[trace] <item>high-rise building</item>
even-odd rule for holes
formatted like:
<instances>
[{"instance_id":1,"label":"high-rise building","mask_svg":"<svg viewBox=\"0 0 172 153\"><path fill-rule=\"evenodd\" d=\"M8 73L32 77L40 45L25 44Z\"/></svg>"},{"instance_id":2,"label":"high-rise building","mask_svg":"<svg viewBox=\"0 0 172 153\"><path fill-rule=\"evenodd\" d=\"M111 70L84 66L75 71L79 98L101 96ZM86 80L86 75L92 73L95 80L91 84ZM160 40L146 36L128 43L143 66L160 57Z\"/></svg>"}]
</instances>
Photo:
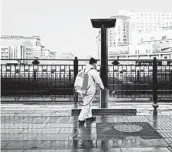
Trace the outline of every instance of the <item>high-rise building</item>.
<instances>
[{"instance_id":1,"label":"high-rise building","mask_svg":"<svg viewBox=\"0 0 172 153\"><path fill-rule=\"evenodd\" d=\"M125 16L129 17L130 21L130 30L137 31L148 32L153 31L157 31L161 30L165 28L172 28L172 13L168 13L152 12L136 12L128 10L122 9L118 11L117 15L124 16Z\"/></svg>"},{"instance_id":2,"label":"high-rise building","mask_svg":"<svg viewBox=\"0 0 172 153\"><path fill-rule=\"evenodd\" d=\"M122 9L118 11L117 15L110 17L116 19L116 24L115 28L108 29L108 43L109 59L113 59L118 57L135 58L145 58L143 57L149 58L153 57L164 58L172 58L172 53L171 55L172 50L171 46L172 34L172 13L167 13L145 12L136 12ZM100 43L101 37L99 31L99 35L97 37L98 49L100 53Z\"/></svg>"},{"instance_id":3,"label":"high-rise building","mask_svg":"<svg viewBox=\"0 0 172 153\"><path fill-rule=\"evenodd\" d=\"M23 59L36 58L40 58L41 56L41 52L43 48L40 38L37 36L28 37L18 36L8 36L4 35L0 37L1 53L1 58L4 59Z\"/></svg>"},{"instance_id":4,"label":"high-rise building","mask_svg":"<svg viewBox=\"0 0 172 153\"><path fill-rule=\"evenodd\" d=\"M115 28L111 28L108 30L108 34L109 44L108 42L109 47L113 47L124 46L129 45L129 20L128 22L129 17L127 16L121 15L117 15L110 18L116 18L116 24Z\"/></svg>"},{"instance_id":5,"label":"high-rise building","mask_svg":"<svg viewBox=\"0 0 172 153\"><path fill-rule=\"evenodd\" d=\"M150 12L136 12L122 9L118 11L117 15L120 16L124 16L128 17L127 20L129 23L128 29L129 33L129 35L128 40L130 45L133 44L137 44L137 40L135 39L135 35L139 35L140 33L149 32L157 32L163 30L172 29L172 13L168 13Z\"/></svg>"}]
</instances>

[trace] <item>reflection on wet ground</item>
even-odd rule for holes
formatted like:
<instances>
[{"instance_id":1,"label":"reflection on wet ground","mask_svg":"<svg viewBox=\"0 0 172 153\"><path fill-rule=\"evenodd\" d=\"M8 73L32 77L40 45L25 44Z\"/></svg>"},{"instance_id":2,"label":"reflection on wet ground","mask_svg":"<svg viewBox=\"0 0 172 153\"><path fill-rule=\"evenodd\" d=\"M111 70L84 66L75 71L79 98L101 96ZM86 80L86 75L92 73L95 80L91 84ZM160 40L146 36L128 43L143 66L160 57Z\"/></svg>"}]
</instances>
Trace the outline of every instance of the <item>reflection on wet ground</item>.
<instances>
[{"instance_id":1,"label":"reflection on wet ground","mask_svg":"<svg viewBox=\"0 0 172 153\"><path fill-rule=\"evenodd\" d=\"M112 151L123 152L127 151L130 152L135 151L139 152L146 151L162 152L166 151L170 152L172 147L172 115L156 115L158 116L148 115L124 116L120 115L109 115L97 116L97 121L92 123L88 122L83 126L79 127L77 121L79 117L73 116L75 117L70 116L70 112L66 109L56 110L51 114L50 112L43 108L38 109L33 112L34 108L27 108L27 110L12 107L8 108L2 109L1 115L1 141L2 139L1 147L2 151L64 151L62 152L69 151L80 152L84 151L89 152L114 152Z\"/></svg>"}]
</instances>

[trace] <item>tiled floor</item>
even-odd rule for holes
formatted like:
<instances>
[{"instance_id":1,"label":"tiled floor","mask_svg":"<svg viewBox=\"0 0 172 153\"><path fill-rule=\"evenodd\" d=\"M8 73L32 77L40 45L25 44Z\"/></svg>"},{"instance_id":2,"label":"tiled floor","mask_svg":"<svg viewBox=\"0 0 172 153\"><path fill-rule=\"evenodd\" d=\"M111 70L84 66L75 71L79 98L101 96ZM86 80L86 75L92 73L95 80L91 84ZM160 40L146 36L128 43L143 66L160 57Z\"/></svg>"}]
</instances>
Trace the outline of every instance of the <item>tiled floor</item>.
<instances>
[{"instance_id":1,"label":"tiled floor","mask_svg":"<svg viewBox=\"0 0 172 153\"><path fill-rule=\"evenodd\" d=\"M170 152L172 149L172 120L171 105L164 111L160 110L158 116L153 116L150 107L147 105L141 107L141 104L132 106L136 108L142 107L141 108L136 116L107 115L101 116L97 116L96 122L86 124L82 127L79 127L77 123L78 117L72 117L71 112L72 104L64 105L24 105L18 104L14 105L5 105L1 104L1 141L2 139L1 147L2 151L49 151L72 152L70 151L83 152L81 151L96 152L106 151L115 152L113 151L122 152L160 152ZM163 108L165 108L164 104Z\"/></svg>"}]
</instances>

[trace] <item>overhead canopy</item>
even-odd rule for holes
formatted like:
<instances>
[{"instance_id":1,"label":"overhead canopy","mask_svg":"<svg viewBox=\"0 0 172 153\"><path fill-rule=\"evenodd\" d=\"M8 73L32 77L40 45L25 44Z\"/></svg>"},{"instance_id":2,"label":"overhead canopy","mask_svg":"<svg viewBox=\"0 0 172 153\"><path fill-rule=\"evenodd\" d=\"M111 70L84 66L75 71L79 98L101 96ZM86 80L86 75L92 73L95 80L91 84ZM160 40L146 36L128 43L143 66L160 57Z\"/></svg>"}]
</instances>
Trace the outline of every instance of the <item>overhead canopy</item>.
<instances>
[{"instance_id":1,"label":"overhead canopy","mask_svg":"<svg viewBox=\"0 0 172 153\"><path fill-rule=\"evenodd\" d=\"M95 28L104 28L102 27L106 28L110 28L115 27L116 19L112 19L108 18L106 19L91 19L92 26Z\"/></svg>"}]
</instances>

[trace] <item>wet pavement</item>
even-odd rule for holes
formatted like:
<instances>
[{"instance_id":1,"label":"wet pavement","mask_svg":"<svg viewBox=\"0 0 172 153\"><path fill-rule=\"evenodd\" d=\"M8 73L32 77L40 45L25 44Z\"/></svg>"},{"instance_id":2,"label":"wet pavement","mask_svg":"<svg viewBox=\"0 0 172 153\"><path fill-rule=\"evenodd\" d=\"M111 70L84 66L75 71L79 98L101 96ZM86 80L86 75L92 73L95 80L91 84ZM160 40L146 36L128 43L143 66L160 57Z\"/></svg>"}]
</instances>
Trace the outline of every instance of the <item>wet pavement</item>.
<instances>
[{"instance_id":1,"label":"wet pavement","mask_svg":"<svg viewBox=\"0 0 172 153\"><path fill-rule=\"evenodd\" d=\"M60 103L42 103L36 104L36 103L23 104L1 104L1 150L4 151L44 151L49 151L69 152L73 151L78 152L103 152L155 152L172 152L172 103L160 104L157 116L153 116L153 109L151 103L146 104L138 103L109 103L109 108L133 108L137 109L137 115L98 115L96 121L92 123L88 122L83 126L79 127L77 122L78 118L77 116L71 116L71 109L75 107L73 103L68 104ZM93 108L99 108L98 104L95 103Z\"/></svg>"}]
</instances>

